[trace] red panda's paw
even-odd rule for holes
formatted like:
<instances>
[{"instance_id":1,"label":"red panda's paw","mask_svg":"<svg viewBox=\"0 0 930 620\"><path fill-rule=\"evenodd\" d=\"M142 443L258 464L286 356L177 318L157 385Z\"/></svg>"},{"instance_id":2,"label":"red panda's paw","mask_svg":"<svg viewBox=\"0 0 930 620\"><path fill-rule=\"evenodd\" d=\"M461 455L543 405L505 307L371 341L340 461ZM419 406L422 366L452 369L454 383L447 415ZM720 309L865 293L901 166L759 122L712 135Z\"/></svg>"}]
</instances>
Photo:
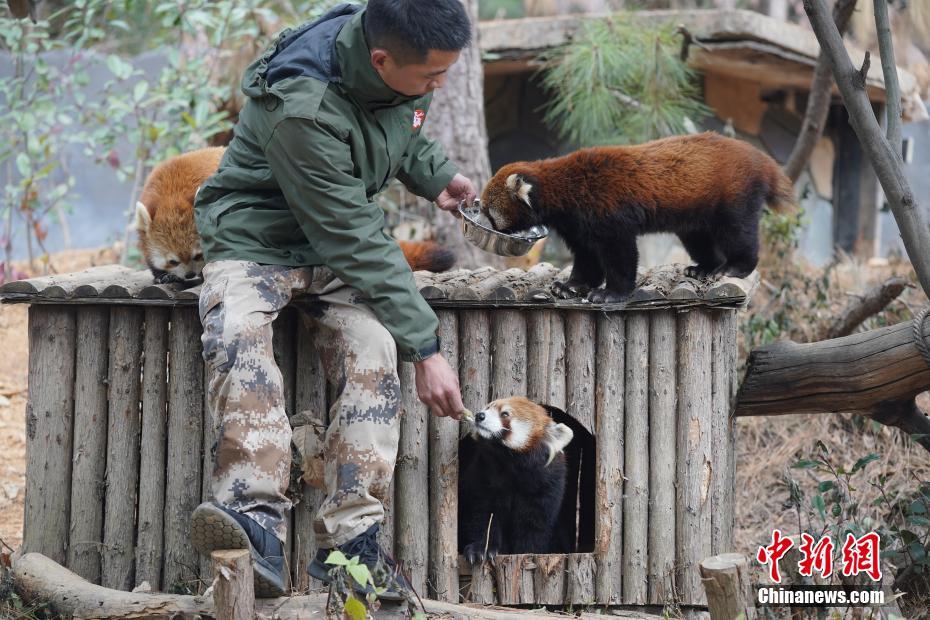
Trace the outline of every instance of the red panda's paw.
<instances>
[{"instance_id":1,"label":"red panda's paw","mask_svg":"<svg viewBox=\"0 0 930 620\"><path fill-rule=\"evenodd\" d=\"M555 296L561 299L571 299L583 297L590 291L590 287L584 284L569 280L565 282L554 282L552 285L552 290Z\"/></svg>"},{"instance_id":2,"label":"red panda's paw","mask_svg":"<svg viewBox=\"0 0 930 620\"><path fill-rule=\"evenodd\" d=\"M184 283L184 280L168 272L162 272L154 274L154 284L175 284Z\"/></svg>"},{"instance_id":3,"label":"red panda's paw","mask_svg":"<svg viewBox=\"0 0 930 620\"><path fill-rule=\"evenodd\" d=\"M462 552L468 562L473 565L480 565L486 560L491 561L497 556L498 550L489 545L486 552L484 540L467 544Z\"/></svg>"},{"instance_id":4,"label":"red panda's paw","mask_svg":"<svg viewBox=\"0 0 930 620\"><path fill-rule=\"evenodd\" d=\"M699 265L692 265L685 268L684 273L686 277L699 280L708 278L717 275L717 269L708 269Z\"/></svg>"},{"instance_id":5,"label":"red panda's paw","mask_svg":"<svg viewBox=\"0 0 930 620\"><path fill-rule=\"evenodd\" d=\"M605 288L591 290L586 299L592 303L602 304L619 303L626 301L629 297L629 294L623 294L619 292Z\"/></svg>"}]
</instances>

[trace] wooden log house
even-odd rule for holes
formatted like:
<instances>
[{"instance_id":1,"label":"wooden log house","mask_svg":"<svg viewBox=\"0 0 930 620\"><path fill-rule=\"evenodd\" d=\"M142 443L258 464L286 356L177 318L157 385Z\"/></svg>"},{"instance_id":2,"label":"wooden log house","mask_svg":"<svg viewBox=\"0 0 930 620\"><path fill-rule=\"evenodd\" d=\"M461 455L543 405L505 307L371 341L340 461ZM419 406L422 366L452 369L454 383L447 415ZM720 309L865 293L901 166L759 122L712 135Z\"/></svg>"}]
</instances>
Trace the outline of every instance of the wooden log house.
<instances>
[{"instance_id":1,"label":"wooden log house","mask_svg":"<svg viewBox=\"0 0 930 620\"><path fill-rule=\"evenodd\" d=\"M407 568L418 591L438 600L523 605L614 605L661 606L673 600L685 606L706 604L697 564L706 557L732 550L734 466L731 402L737 381L736 311L744 306L757 279L700 282L683 277L681 266L659 268L640 274L639 286L627 304L601 305L554 299L549 291L553 279L567 274L545 263L524 271L487 269L415 274L421 293L438 312L443 353L459 373L465 405L475 411L494 398L519 394L564 410L576 436L566 451L571 474L559 523L571 536L574 552L565 555L499 556L493 563L471 568L457 553L458 455L465 424L432 416L416 398L412 364L401 364L402 412L400 451L383 533L383 542ZM204 409L205 374L196 306L199 290L152 284L149 272L108 265L80 272L8 283L0 288L3 303L29 303L29 388L24 552L39 551L92 582L126 591L146 581L156 591L202 591L212 579L212 569L188 543L188 515L207 496L215 423ZM324 424L334 396L313 346L313 324L299 320L299 298L275 321L274 351L285 381L286 407L297 434L308 424ZM295 470L288 561L295 592L313 587L304 570L315 551L310 524L322 492L303 483Z\"/></svg>"}]
</instances>

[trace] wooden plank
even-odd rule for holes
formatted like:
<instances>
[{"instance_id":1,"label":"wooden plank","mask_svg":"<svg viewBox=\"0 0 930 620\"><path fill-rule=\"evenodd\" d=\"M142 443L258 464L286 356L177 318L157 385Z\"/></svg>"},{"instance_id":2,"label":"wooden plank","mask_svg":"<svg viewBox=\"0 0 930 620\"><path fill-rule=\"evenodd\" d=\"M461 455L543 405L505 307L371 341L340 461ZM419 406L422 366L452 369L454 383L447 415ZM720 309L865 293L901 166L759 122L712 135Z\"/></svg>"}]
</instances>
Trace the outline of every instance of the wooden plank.
<instances>
[{"instance_id":1,"label":"wooden plank","mask_svg":"<svg viewBox=\"0 0 930 620\"><path fill-rule=\"evenodd\" d=\"M647 560L649 480L649 357L650 331L649 316L643 313L629 314L626 323L625 374L625 429L624 433L626 445L638 448L625 450L623 518L623 603L644 605L647 598Z\"/></svg>"},{"instance_id":2,"label":"wooden plank","mask_svg":"<svg viewBox=\"0 0 930 620\"><path fill-rule=\"evenodd\" d=\"M168 343L170 311L160 308L146 308L144 317L143 366L141 395L142 403L139 498L136 551L136 565L135 586L147 581L154 590L162 589L161 581L164 543L165 485L166 480Z\"/></svg>"},{"instance_id":3,"label":"wooden plank","mask_svg":"<svg viewBox=\"0 0 930 620\"><path fill-rule=\"evenodd\" d=\"M46 297L58 299L70 296L77 287L91 283L107 282L135 272L131 268L119 265L109 265L100 267L95 267L76 272L64 274L58 274L9 282L0 287L0 294L11 293L39 294Z\"/></svg>"},{"instance_id":4,"label":"wooden plank","mask_svg":"<svg viewBox=\"0 0 930 620\"><path fill-rule=\"evenodd\" d=\"M395 518L395 548L398 560L402 562L409 574L412 587L419 592L426 592L429 524L428 421L428 410L417 398L413 363L403 362L398 366L401 383L401 434L397 464L395 472L396 495Z\"/></svg>"},{"instance_id":5,"label":"wooden plank","mask_svg":"<svg viewBox=\"0 0 930 620\"><path fill-rule=\"evenodd\" d=\"M566 411L593 434L595 429L595 375L596 318L594 314L589 312L567 312L565 317L566 375L567 404Z\"/></svg>"},{"instance_id":6,"label":"wooden plank","mask_svg":"<svg viewBox=\"0 0 930 620\"><path fill-rule=\"evenodd\" d=\"M326 398L326 377L316 343L319 334L313 321L303 314L297 324L297 335L295 397L295 408L300 421L295 423L295 432L300 432L300 425L309 425L311 428L304 428L306 441L302 449L308 454L322 454L324 435L327 427L328 413ZM311 578L305 570L317 552L313 526L314 518L325 497L325 489L308 484L305 470L302 485L302 499L295 507L293 542L293 582L299 592L322 587L321 582ZM322 461L316 461L317 465L322 469Z\"/></svg>"},{"instance_id":7,"label":"wooden plank","mask_svg":"<svg viewBox=\"0 0 930 620\"><path fill-rule=\"evenodd\" d=\"M144 270L124 275L100 291L99 296L111 298L134 298L138 296L143 289L151 285L153 280L151 272Z\"/></svg>"},{"instance_id":8,"label":"wooden plank","mask_svg":"<svg viewBox=\"0 0 930 620\"><path fill-rule=\"evenodd\" d=\"M429 446L429 511L430 515L429 534L429 576L431 598L448 602L458 602L457 535L458 501L458 452L459 422L450 418L440 418L431 413L428 420ZM439 334L442 355L452 367L453 371L457 372L459 354L458 331L458 317L454 311L441 311L437 313L439 320Z\"/></svg>"},{"instance_id":9,"label":"wooden plank","mask_svg":"<svg viewBox=\"0 0 930 620\"><path fill-rule=\"evenodd\" d=\"M596 561L593 554L571 554L567 556L566 571L565 604L576 605L590 605L595 603L595 585Z\"/></svg>"},{"instance_id":10,"label":"wooden plank","mask_svg":"<svg viewBox=\"0 0 930 620\"><path fill-rule=\"evenodd\" d=\"M677 391L676 316L672 311L661 311L650 314L649 409L649 499L650 512L648 527L648 603L663 605L674 599L675 529L675 502Z\"/></svg>"},{"instance_id":11,"label":"wooden plank","mask_svg":"<svg viewBox=\"0 0 930 620\"><path fill-rule=\"evenodd\" d=\"M92 583L100 583L101 558L100 552L103 539L104 497L107 446L107 398L109 311L106 307L88 307L76 310L76 343L73 446L69 543L68 548L68 568Z\"/></svg>"},{"instance_id":12,"label":"wooden plank","mask_svg":"<svg viewBox=\"0 0 930 620\"><path fill-rule=\"evenodd\" d=\"M699 562L710 555L711 515L710 495L712 474L711 469L712 349L712 326L708 313L702 309L679 314L677 325L679 384L678 399L676 489L676 543L677 587L682 603L689 605L705 605L705 597L698 570Z\"/></svg>"},{"instance_id":13,"label":"wooden plank","mask_svg":"<svg viewBox=\"0 0 930 620\"><path fill-rule=\"evenodd\" d=\"M623 503L622 499L625 438L624 431L625 326L623 316L616 314L602 314L597 317L596 387L595 398L596 422L596 446L595 535L595 556L597 561L596 588L597 601L603 604L618 604L623 600L621 587L623 546Z\"/></svg>"},{"instance_id":14,"label":"wooden plank","mask_svg":"<svg viewBox=\"0 0 930 620\"><path fill-rule=\"evenodd\" d=\"M197 312L192 309L174 309L171 314L171 327L169 341L169 357L170 361L168 395L167 474L165 498L165 519L163 581L165 590L194 585L199 573L199 556L190 543L188 534L190 515L200 502L203 434L203 364L200 338L202 330Z\"/></svg>"},{"instance_id":15,"label":"wooden plank","mask_svg":"<svg viewBox=\"0 0 930 620\"><path fill-rule=\"evenodd\" d=\"M712 470L711 493L711 551L715 556L733 551L735 473L732 468L735 461L733 437L734 433L732 412L732 375L736 373L734 350L736 346L736 312L725 310L711 313L713 324L712 406L711 420Z\"/></svg>"},{"instance_id":16,"label":"wooden plank","mask_svg":"<svg viewBox=\"0 0 930 620\"><path fill-rule=\"evenodd\" d=\"M535 594L533 603L537 605L563 605L565 600L566 565L567 556L559 554L535 555L534 588Z\"/></svg>"},{"instance_id":17,"label":"wooden plank","mask_svg":"<svg viewBox=\"0 0 930 620\"><path fill-rule=\"evenodd\" d=\"M26 486L23 543L24 552L39 552L59 563L65 563L68 544L74 402L76 321L74 309L51 306L29 308L28 330L29 354L28 367L29 395L26 410Z\"/></svg>"},{"instance_id":18,"label":"wooden plank","mask_svg":"<svg viewBox=\"0 0 930 620\"><path fill-rule=\"evenodd\" d=\"M491 389L490 399L495 400L516 395L524 395L527 391L527 375L526 318L523 313L513 310L499 310L491 314L492 332L491 344L492 350Z\"/></svg>"},{"instance_id":19,"label":"wooden plank","mask_svg":"<svg viewBox=\"0 0 930 620\"><path fill-rule=\"evenodd\" d=\"M140 456L140 431L141 425L140 404L144 310L136 308L111 308L109 321L108 412L105 512L101 572L102 586L129 591L134 586L135 538Z\"/></svg>"},{"instance_id":20,"label":"wooden plank","mask_svg":"<svg viewBox=\"0 0 930 620\"><path fill-rule=\"evenodd\" d=\"M464 310L459 313L459 346L460 350L459 377L463 402L466 408L474 412L480 411L491 399L491 320L489 310ZM469 424L460 424L461 434L468 433Z\"/></svg>"}]
</instances>

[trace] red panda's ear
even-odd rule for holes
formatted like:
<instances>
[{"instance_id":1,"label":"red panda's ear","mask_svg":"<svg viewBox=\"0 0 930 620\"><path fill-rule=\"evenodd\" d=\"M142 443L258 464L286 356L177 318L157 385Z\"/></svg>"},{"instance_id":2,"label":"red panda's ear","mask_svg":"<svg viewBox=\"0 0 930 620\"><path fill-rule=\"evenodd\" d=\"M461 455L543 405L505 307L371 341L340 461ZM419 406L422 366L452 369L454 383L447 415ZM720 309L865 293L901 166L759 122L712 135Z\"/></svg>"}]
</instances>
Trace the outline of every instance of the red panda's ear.
<instances>
[{"instance_id":1,"label":"red panda's ear","mask_svg":"<svg viewBox=\"0 0 930 620\"><path fill-rule=\"evenodd\" d=\"M530 200L530 192L534 186L525 181L522 177L517 174L510 174L506 180L506 186L512 197L524 203L528 207L532 208Z\"/></svg>"},{"instance_id":2,"label":"red panda's ear","mask_svg":"<svg viewBox=\"0 0 930 620\"><path fill-rule=\"evenodd\" d=\"M546 425L544 440L549 452L549 456L547 461L547 465L552 462L556 455L564 449L571 441L573 437L573 432L566 424L551 422Z\"/></svg>"},{"instance_id":3,"label":"red panda's ear","mask_svg":"<svg viewBox=\"0 0 930 620\"><path fill-rule=\"evenodd\" d=\"M135 215L135 229L140 232L147 233L151 223L151 217L145 205L141 202L137 200Z\"/></svg>"}]
</instances>

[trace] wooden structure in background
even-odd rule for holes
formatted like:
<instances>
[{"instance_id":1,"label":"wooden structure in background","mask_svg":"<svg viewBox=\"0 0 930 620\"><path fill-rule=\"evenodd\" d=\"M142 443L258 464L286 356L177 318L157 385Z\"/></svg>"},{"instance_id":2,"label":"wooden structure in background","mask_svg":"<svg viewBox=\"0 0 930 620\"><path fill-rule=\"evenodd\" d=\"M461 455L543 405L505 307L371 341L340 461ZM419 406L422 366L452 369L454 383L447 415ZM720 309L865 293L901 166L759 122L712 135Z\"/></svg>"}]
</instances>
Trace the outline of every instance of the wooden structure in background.
<instances>
[{"instance_id":1,"label":"wooden structure in background","mask_svg":"<svg viewBox=\"0 0 930 620\"><path fill-rule=\"evenodd\" d=\"M418 591L440 601L512 604L604 604L663 605L677 592L682 605L705 604L697 563L706 557L732 550L734 462L730 404L736 386L736 312L746 301L755 279L700 282L683 277L680 266L641 274L639 287L627 304L601 306L553 299L548 289L560 271L545 263L529 269L460 271L415 274L421 293L439 314L443 353L459 373L466 406L476 411L493 398L517 394L564 409L576 435L566 452L572 473L562 518L575 552L564 555L499 556L493 564L469 568L457 554L459 422L434 417L416 400L412 364L401 364L402 419L400 452L382 540L406 566ZM212 579L212 567L192 552L187 533L189 513L210 494L207 483L215 425L204 409L205 368L199 352L201 328L196 309L199 290L152 285L149 272L103 266L83 272L10 283L0 288L3 302L28 303L30 347L25 552L40 552L94 583L125 590L147 580L155 590L169 591L180 586L199 591ZM313 343L313 325L298 319L299 298L275 322L274 350L284 378L286 407L293 425L324 424L336 391L327 384ZM304 568L314 552L310 523L321 493L304 485L292 516L288 554L295 590L310 588Z\"/></svg>"}]
</instances>

